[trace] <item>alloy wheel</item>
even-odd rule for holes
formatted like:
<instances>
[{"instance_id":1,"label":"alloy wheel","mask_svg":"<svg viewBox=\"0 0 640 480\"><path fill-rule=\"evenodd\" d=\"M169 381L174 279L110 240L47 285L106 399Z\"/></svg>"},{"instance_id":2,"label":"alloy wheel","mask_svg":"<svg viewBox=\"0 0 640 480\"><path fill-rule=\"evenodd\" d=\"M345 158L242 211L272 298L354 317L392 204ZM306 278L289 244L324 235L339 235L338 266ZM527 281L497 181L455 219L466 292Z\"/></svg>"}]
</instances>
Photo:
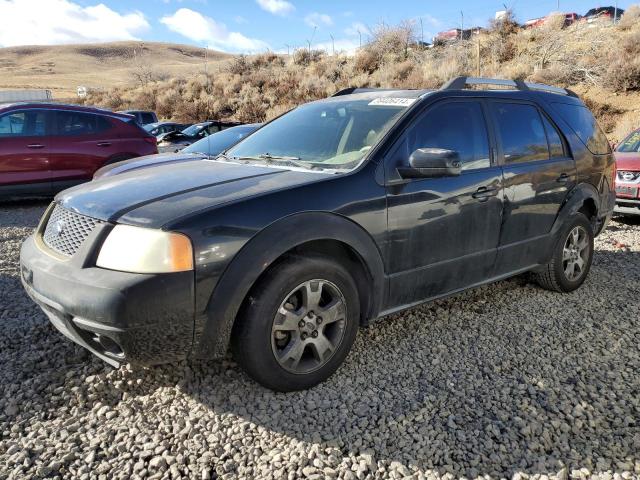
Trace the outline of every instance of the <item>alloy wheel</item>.
<instances>
[{"instance_id":1,"label":"alloy wheel","mask_svg":"<svg viewBox=\"0 0 640 480\"><path fill-rule=\"evenodd\" d=\"M327 363L335 353L343 340L347 316L346 300L340 290L334 283L321 279L313 279L299 285L289 293L281 303L272 324L271 341L273 354L280 365L286 370L293 373L304 374L317 370Z\"/></svg>"},{"instance_id":2,"label":"alloy wheel","mask_svg":"<svg viewBox=\"0 0 640 480\"><path fill-rule=\"evenodd\" d=\"M584 273L588 262L590 251L590 246L588 234L585 228L581 226L576 226L570 232L565 242L562 257L562 265L564 273L567 279L571 281L577 281Z\"/></svg>"}]
</instances>

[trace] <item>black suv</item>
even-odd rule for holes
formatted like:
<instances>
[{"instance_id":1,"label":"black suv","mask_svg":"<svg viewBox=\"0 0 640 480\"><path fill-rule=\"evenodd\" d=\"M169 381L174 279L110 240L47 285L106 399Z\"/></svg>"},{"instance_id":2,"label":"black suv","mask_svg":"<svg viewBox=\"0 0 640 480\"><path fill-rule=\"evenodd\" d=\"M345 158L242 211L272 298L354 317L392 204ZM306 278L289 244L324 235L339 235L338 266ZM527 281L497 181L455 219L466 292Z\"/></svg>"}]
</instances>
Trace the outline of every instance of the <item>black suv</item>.
<instances>
[{"instance_id":1,"label":"black suv","mask_svg":"<svg viewBox=\"0 0 640 480\"><path fill-rule=\"evenodd\" d=\"M615 200L613 188L614 160L607 141L590 112L571 91L537 84L461 77L437 91L353 89L299 107L269 123L215 159L159 165L93 181L58 194L34 234L24 242L21 253L22 277L26 289L60 331L109 363L155 364L186 358L222 357L231 344L235 358L251 377L269 388L286 391L310 387L329 377L345 359L360 325L420 303L525 272L532 272L543 287L560 292L573 291L587 278L593 255L593 239L610 218ZM466 89L469 84L497 84L499 90Z\"/></svg>"}]
</instances>

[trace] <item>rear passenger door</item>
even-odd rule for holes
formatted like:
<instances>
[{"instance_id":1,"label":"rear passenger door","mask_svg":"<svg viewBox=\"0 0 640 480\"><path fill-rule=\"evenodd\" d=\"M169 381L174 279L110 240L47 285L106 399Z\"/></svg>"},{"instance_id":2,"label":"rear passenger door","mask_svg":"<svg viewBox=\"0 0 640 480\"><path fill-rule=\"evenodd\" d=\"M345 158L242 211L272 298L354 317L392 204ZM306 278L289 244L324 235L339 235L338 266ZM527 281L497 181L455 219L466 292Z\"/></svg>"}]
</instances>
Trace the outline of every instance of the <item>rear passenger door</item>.
<instances>
[{"instance_id":1,"label":"rear passenger door","mask_svg":"<svg viewBox=\"0 0 640 480\"><path fill-rule=\"evenodd\" d=\"M504 181L504 215L498 251L497 274L505 274L524 269L540 262L545 245L561 206L570 190L576 185L576 170L575 163L559 130L547 116L534 103L493 100L489 102L498 142L498 156L502 165Z\"/></svg>"},{"instance_id":2,"label":"rear passenger door","mask_svg":"<svg viewBox=\"0 0 640 480\"><path fill-rule=\"evenodd\" d=\"M493 274L502 216L502 171L492 158L492 141L486 120L486 111L480 99L445 100L428 107L406 130L386 158L388 224L389 234L386 259L390 280L389 308L411 304L479 283L491 278ZM456 176L404 179L399 177L397 167L408 164L408 158L417 148L442 148L458 152L462 166L461 174Z\"/></svg>"},{"instance_id":3,"label":"rear passenger door","mask_svg":"<svg viewBox=\"0 0 640 480\"><path fill-rule=\"evenodd\" d=\"M119 149L120 139L113 138L115 129L107 117L86 112L58 110L55 114L55 128L51 143L50 162L55 189L63 188L85 180L90 180L95 170L104 165Z\"/></svg>"}]
</instances>

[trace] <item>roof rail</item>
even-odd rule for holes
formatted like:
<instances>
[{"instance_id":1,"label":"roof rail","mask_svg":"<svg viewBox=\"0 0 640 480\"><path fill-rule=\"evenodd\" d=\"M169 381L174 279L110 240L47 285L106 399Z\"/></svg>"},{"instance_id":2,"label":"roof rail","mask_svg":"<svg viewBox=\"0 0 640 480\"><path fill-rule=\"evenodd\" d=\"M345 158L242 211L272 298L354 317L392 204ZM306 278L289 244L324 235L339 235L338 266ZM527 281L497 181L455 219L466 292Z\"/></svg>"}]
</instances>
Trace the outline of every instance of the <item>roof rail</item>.
<instances>
[{"instance_id":1,"label":"roof rail","mask_svg":"<svg viewBox=\"0 0 640 480\"><path fill-rule=\"evenodd\" d=\"M358 93L374 92L395 91L399 89L387 88L383 88L361 87L349 87L336 92L331 96L334 97Z\"/></svg>"},{"instance_id":2,"label":"roof rail","mask_svg":"<svg viewBox=\"0 0 640 480\"><path fill-rule=\"evenodd\" d=\"M491 85L511 87L521 91L528 91L533 90L578 97L572 90L536 83L524 82L520 80L494 79L493 78L473 77L460 76L451 80L442 86L440 90L460 90L464 89L469 85Z\"/></svg>"}]
</instances>

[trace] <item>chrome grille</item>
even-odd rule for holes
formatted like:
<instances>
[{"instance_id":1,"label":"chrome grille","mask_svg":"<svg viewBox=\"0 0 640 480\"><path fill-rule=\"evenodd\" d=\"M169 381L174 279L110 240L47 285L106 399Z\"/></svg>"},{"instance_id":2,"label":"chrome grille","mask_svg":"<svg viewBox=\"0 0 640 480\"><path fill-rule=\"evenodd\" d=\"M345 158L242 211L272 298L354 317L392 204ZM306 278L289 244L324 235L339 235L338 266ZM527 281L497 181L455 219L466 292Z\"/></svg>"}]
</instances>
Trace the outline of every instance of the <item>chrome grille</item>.
<instances>
[{"instance_id":1,"label":"chrome grille","mask_svg":"<svg viewBox=\"0 0 640 480\"><path fill-rule=\"evenodd\" d=\"M629 182L634 182L640 179L640 172L628 171L618 170L617 173L618 180Z\"/></svg>"},{"instance_id":2,"label":"chrome grille","mask_svg":"<svg viewBox=\"0 0 640 480\"><path fill-rule=\"evenodd\" d=\"M50 216L43 235L43 241L48 247L57 252L67 256L71 256L76 253L79 248L95 227L104 222L65 209L57 204Z\"/></svg>"}]
</instances>

